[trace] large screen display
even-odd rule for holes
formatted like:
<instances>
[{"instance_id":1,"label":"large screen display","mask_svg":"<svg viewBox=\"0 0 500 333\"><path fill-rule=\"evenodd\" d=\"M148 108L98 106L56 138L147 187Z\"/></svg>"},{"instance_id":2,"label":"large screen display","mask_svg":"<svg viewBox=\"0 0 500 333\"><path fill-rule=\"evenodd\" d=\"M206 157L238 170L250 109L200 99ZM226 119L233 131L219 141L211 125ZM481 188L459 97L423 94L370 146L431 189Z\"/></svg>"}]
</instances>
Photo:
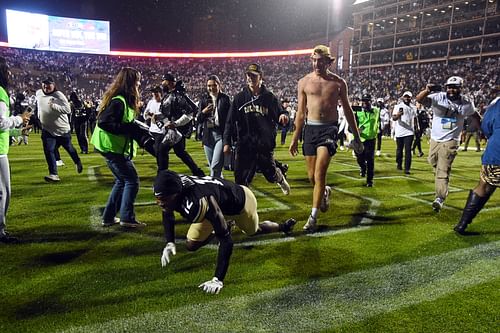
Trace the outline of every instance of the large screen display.
<instances>
[{"instance_id":1,"label":"large screen display","mask_svg":"<svg viewBox=\"0 0 500 333\"><path fill-rule=\"evenodd\" d=\"M67 52L108 54L110 50L110 36L109 21L103 21L52 16L11 10L6 10L8 40L9 46L15 47Z\"/></svg>"}]
</instances>

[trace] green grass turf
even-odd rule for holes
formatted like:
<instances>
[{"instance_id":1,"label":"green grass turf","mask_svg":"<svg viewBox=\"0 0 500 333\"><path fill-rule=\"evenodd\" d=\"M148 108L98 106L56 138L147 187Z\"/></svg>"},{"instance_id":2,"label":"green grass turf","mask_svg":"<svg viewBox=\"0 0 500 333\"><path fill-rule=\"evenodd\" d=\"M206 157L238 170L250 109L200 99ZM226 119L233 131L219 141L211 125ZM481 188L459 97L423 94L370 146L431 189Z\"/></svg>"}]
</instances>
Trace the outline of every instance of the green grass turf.
<instances>
[{"instance_id":1,"label":"green grass turf","mask_svg":"<svg viewBox=\"0 0 500 333\"><path fill-rule=\"evenodd\" d=\"M432 211L433 174L425 158L413 158L411 176L405 176L395 169L394 140L384 139L382 148L383 156L375 158L375 188L365 188L351 152L338 152L329 167L328 182L333 188L330 211L319 216L320 232L313 237L303 233L302 228L310 211L311 187L307 181L303 157L290 158L286 146L277 146L276 157L290 166L288 179L293 191L287 198L276 185L267 183L261 175L257 175L252 185L257 194L261 219L281 221L292 216L299 221L293 236L271 235L250 238L235 229L234 236L236 244L224 288L219 296L206 295L195 287L212 277L216 259L215 245L188 254L181 241L177 246L178 252L167 268L160 268L160 257L163 247L160 209L154 205L151 188L156 168L154 159L147 155L137 157L136 164L141 180L136 211L138 219L149 224L143 231L126 231L116 227L104 229L99 226L99 213L105 203L114 179L100 154L81 155L85 173L78 175L68 155L60 150L66 166L58 169L62 182L48 185L43 179L47 172L39 135L31 134L28 146L12 146L9 156L12 173L12 198L8 216L8 230L23 241L17 245L0 245L0 273L2 284L0 291L0 332L112 331L203 332L305 331L358 332L492 332L498 331L500 294L500 236L498 223L500 196L494 195L468 229L479 232L478 236L462 237L453 234L452 228L459 218L469 190L475 186L479 178L480 152L460 152L453 166L450 194L444 210L437 214ZM188 141L188 149L199 164L206 166L200 142ZM171 169L180 172L188 171L172 152ZM182 240L189 226L181 223L177 228L177 237ZM233 179L232 173L225 171L226 178ZM487 246L489 251L481 252L481 246ZM424 142L424 150L427 156L428 145Z\"/></svg>"}]
</instances>

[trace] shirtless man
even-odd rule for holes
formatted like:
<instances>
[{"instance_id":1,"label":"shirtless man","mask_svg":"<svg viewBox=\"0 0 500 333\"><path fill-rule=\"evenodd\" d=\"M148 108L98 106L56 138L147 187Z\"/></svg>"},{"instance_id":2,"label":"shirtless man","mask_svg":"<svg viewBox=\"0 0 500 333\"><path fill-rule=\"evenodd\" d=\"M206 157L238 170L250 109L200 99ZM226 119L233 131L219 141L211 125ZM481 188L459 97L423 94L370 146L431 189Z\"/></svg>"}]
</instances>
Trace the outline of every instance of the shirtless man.
<instances>
[{"instance_id":1,"label":"shirtless man","mask_svg":"<svg viewBox=\"0 0 500 333\"><path fill-rule=\"evenodd\" d=\"M295 120L295 130L289 149L290 154L295 157L298 153L298 141L303 134L303 142L302 149L306 162L308 177L314 187L312 209L307 222L303 228L310 233L316 231L317 224L318 208L324 213L329 209L329 197L332 189L326 185L326 174L332 156L336 153L338 128L338 118L337 105L339 98L343 108L347 122L354 135L352 146L357 153L363 152L363 145L360 140L359 133L350 103L348 99L348 89L345 80L328 70L335 58L331 56L329 48L323 45L319 45L314 48L311 56L313 71L298 81L298 108Z\"/></svg>"}]
</instances>

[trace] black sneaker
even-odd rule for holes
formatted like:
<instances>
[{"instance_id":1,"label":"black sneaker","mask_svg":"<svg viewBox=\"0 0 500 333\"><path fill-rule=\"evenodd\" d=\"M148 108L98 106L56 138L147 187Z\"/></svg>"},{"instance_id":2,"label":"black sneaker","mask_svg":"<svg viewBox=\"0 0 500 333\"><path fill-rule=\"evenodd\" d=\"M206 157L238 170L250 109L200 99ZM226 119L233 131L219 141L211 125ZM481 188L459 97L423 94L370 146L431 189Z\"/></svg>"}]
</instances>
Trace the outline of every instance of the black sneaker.
<instances>
[{"instance_id":1,"label":"black sneaker","mask_svg":"<svg viewBox=\"0 0 500 333\"><path fill-rule=\"evenodd\" d=\"M136 220L128 222L126 221L120 221L120 226L130 228L141 228L146 226L146 224L138 221Z\"/></svg>"},{"instance_id":2,"label":"black sneaker","mask_svg":"<svg viewBox=\"0 0 500 333\"><path fill-rule=\"evenodd\" d=\"M0 237L0 243L9 244L15 244L20 242L19 239L13 236L9 235L9 233L4 231L4 232Z\"/></svg>"},{"instance_id":3,"label":"black sneaker","mask_svg":"<svg viewBox=\"0 0 500 333\"><path fill-rule=\"evenodd\" d=\"M373 187L373 182L367 182L365 186L368 187Z\"/></svg>"},{"instance_id":4,"label":"black sneaker","mask_svg":"<svg viewBox=\"0 0 500 333\"><path fill-rule=\"evenodd\" d=\"M80 173L78 174L82 173L83 169L83 166L81 162L80 161L76 163L76 169L77 173Z\"/></svg>"},{"instance_id":5,"label":"black sneaker","mask_svg":"<svg viewBox=\"0 0 500 333\"><path fill-rule=\"evenodd\" d=\"M286 235L290 235L292 233L295 223L296 225L296 220L292 218L290 218L283 223L281 224L281 228L284 234Z\"/></svg>"}]
</instances>

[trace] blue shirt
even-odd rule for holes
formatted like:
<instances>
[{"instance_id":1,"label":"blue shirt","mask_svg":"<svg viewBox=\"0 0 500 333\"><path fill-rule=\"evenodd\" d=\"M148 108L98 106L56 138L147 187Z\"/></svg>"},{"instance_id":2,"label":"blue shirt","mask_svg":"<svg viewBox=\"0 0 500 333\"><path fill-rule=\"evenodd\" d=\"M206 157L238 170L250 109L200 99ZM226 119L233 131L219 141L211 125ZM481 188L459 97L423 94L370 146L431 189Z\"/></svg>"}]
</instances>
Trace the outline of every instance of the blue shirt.
<instances>
[{"instance_id":1,"label":"blue shirt","mask_svg":"<svg viewBox=\"0 0 500 333\"><path fill-rule=\"evenodd\" d=\"M500 97L498 97L490 103L484 116L482 121L481 128L483 132L488 139L487 147L482 157L482 165L496 165L500 166Z\"/></svg>"}]
</instances>

